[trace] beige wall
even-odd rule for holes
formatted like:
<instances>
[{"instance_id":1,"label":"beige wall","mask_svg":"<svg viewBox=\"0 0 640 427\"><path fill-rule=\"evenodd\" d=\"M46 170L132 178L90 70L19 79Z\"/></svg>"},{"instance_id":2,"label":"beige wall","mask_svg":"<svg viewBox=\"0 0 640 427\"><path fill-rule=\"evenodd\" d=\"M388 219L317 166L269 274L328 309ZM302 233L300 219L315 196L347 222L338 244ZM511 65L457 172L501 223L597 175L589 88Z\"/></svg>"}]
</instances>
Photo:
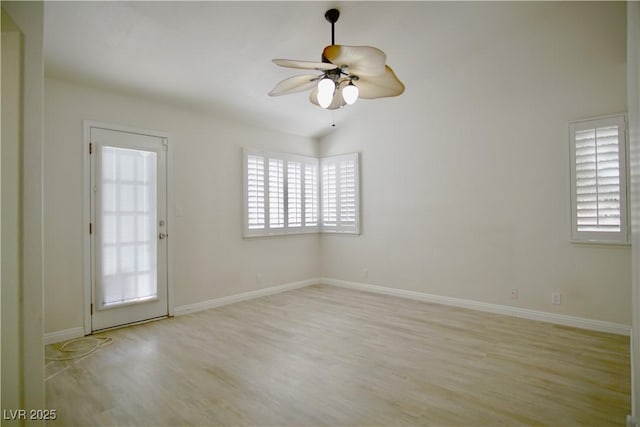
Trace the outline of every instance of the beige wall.
<instances>
[{"instance_id":1,"label":"beige wall","mask_svg":"<svg viewBox=\"0 0 640 427\"><path fill-rule=\"evenodd\" d=\"M1 191L2 199L1 220L2 237L1 241L2 267L1 271L2 317L2 366L1 370L2 398L2 409L15 409L23 407L21 391L21 350L22 340L20 332L21 306L20 302L21 264L21 176L22 170L21 141L21 112L22 108L20 88L21 76L21 57L22 51L21 34L7 13L2 9L2 84L1 167Z\"/></svg>"},{"instance_id":2,"label":"beige wall","mask_svg":"<svg viewBox=\"0 0 640 427\"><path fill-rule=\"evenodd\" d=\"M46 333L83 326L83 298L82 233L86 228L82 220L82 121L86 119L140 128L169 132L173 137L173 190L175 205L168 208L171 216L179 206L184 215L168 218L175 264L171 265L176 307L319 276L319 237L314 235L242 240L242 198L241 147L264 148L306 155L315 155L315 142L310 139L266 131L169 106L167 102L160 103L148 101L47 78L45 96L45 270L45 316Z\"/></svg>"},{"instance_id":3,"label":"beige wall","mask_svg":"<svg viewBox=\"0 0 640 427\"><path fill-rule=\"evenodd\" d=\"M15 239L8 250L21 250L16 258L20 266L16 283L2 281L2 294L16 286L18 291L8 293L18 296L18 307L14 307L19 314L16 322L14 317L8 327L17 332L17 343L13 339L9 346L18 346L17 356L20 360L15 374L19 380L17 389L11 390L12 395L20 396L21 406L26 409L44 408L43 291L43 234L42 230L43 214L42 203L43 95L44 71L43 50L43 3L38 1L30 2L5 2L1 5L22 35L20 78L20 118L18 136L19 149L22 153L21 165L17 169L20 180L19 207L3 204L3 220L5 207L11 212L20 216L19 247L15 247ZM15 92L9 91L14 97L10 104L15 115ZM3 352L6 346L3 321ZM27 421L26 426L39 422ZM8 180L15 179L15 172ZM3 395L6 388L3 381ZM14 196L11 203L17 202ZM3 108L4 104L4 89L3 85Z\"/></svg>"},{"instance_id":4,"label":"beige wall","mask_svg":"<svg viewBox=\"0 0 640 427\"><path fill-rule=\"evenodd\" d=\"M381 100L361 100L354 106L367 116L367 120L345 120L334 133L324 137L319 146L322 155L361 151L362 235L358 237L322 235L322 273L326 277L620 323L630 324L631 270L629 247L578 246L570 243L569 154L567 123L572 120L626 111L625 56L625 4L543 3L516 32L509 28L509 20L476 30L510 35L474 51L461 52L455 67L440 63L428 70L405 70L406 93L397 98ZM429 93L413 90L412 79L428 79ZM551 305L551 292L562 292L562 306ZM420 50L421 40L413 41L413 55L428 55ZM513 4L493 4L494 9L519 7ZM518 299L510 300L510 288L518 288ZM403 70L395 70L402 80Z\"/></svg>"}]
</instances>

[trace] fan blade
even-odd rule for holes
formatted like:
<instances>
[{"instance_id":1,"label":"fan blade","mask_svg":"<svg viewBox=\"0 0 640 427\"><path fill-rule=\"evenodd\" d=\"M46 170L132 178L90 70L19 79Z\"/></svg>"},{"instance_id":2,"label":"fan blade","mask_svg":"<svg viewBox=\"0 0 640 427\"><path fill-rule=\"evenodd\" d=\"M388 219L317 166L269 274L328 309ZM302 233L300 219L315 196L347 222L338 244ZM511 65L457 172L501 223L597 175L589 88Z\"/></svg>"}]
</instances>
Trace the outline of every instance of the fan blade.
<instances>
[{"instance_id":1,"label":"fan blade","mask_svg":"<svg viewBox=\"0 0 640 427\"><path fill-rule=\"evenodd\" d=\"M397 77L393 71L389 66L385 66L385 72L379 75L373 76L360 75L358 81L354 80L353 83L359 88L359 98L370 99L397 96L403 93L405 88L402 82Z\"/></svg>"},{"instance_id":2,"label":"fan blade","mask_svg":"<svg viewBox=\"0 0 640 427\"><path fill-rule=\"evenodd\" d=\"M329 70L337 68L336 65L330 63L320 62L304 61L284 59L274 59L273 62L277 65L283 67L301 69L305 69L323 71Z\"/></svg>"},{"instance_id":3,"label":"fan blade","mask_svg":"<svg viewBox=\"0 0 640 427\"><path fill-rule=\"evenodd\" d=\"M317 85L317 81L320 77L316 75L308 74L304 75L297 75L283 80L276 84L276 86L269 92L268 96L279 96L303 91L311 88Z\"/></svg>"},{"instance_id":4,"label":"fan blade","mask_svg":"<svg viewBox=\"0 0 640 427\"><path fill-rule=\"evenodd\" d=\"M349 74L373 76L385 73L386 54L377 48L366 46L354 46L332 45L326 47L323 51L323 57L337 66L340 67L346 66Z\"/></svg>"},{"instance_id":5,"label":"fan blade","mask_svg":"<svg viewBox=\"0 0 640 427\"><path fill-rule=\"evenodd\" d=\"M338 89L334 95L332 102L326 109L329 110L335 110L342 107L347 104L343 99L341 89ZM314 105L320 106L320 105L317 99L318 92L317 88L310 92L309 98L311 103L316 104Z\"/></svg>"}]
</instances>

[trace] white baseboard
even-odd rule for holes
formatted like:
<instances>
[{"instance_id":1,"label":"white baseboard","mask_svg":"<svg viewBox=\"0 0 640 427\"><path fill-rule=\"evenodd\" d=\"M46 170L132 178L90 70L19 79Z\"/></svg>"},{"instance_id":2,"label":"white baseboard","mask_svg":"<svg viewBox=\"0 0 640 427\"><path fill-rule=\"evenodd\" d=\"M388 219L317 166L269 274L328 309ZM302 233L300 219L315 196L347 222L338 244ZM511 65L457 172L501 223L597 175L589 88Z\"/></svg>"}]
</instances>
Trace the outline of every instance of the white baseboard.
<instances>
[{"instance_id":1,"label":"white baseboard","mask_svg":"<svg viewBox=\"0 0 640 427\"><path fill-rule=\"evenodd\" d=\"M257 298L290 290L304 287L315 284L320 283L320 279L313 278L305 280L271 287L254 291L229 296L217 299L209 300L174 308L174 315L177 316L204 310L250 299ZM61 342L85 336L85 332L83 326L69 329L47 333L44 336L44 344L47 345Z\"/></svg>"},{"instance_id":2,"label":"white baseboard","mask_svg":"<svg viewBox=\"0 0 640 427\"><path fill-rule=\"evenodd\" d=\"M621 324L573 316L520 308L487 303L464 299L436 295L375 285L329 278L321 278L319 283L335 286L383 294L422 301L470 309L497 314L507 315L522 318L589 330L629 336L631 329L630 325Z\"/></svg>"},{"instance_id":3,"label":"white baseboard","mask_svg":"<svg viewBox=\"0 0 640 427\"><path fill-rule=\"evenodd\" d=\"M44 344L47 345L61 342L73 339L82 337L85 335L83 327L77 327L64 330L47 333L44 334Z\"/></svg>"},{"instance_id":4,"label":"white baseboard","mask_svg":"<svg viewBox=\"0 0 640 427\"><path fill-rule=\"evenodd\" d=\"M174 311L174 315L177 316L205 310L211 308L218 307L238 302L261 297L308 286L315 284L321 283L320 279L316 278L304 280L257 290L215 299L200 302L183 306L175 307Z\"/></svg>"},{"instance_id":5,"label":"white baseboard","mask_svg":"<svg viewBox=\"0 0 640 427\"><path fill-rule=\"evenodd\" d=\"M174 307L174 315L178 316L252 299L300 288L320 283L335 286L428 302L517 317L583 329L629 336L631 329L630 325L616 323L521 308L487 303L465 299L442 296L376 285L329 278L314 278L243 293L182 306ZM56 343L80 337L85 335L83 326L69 329L47 333L43 336L45 345Z\"/></svg>"}]
</instances>

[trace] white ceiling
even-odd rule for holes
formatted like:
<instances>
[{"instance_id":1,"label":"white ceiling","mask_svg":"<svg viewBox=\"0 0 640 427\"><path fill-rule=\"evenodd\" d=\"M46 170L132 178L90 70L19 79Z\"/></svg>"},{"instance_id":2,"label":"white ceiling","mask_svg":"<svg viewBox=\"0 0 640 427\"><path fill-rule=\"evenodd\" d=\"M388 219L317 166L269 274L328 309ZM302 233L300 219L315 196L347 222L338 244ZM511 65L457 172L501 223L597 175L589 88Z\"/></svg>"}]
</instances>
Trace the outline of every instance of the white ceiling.
<instances>
[{"instance_id":1,"label":"white ceiling","mask_svg":"<svg viewBox=\"0 0 640 427\"><path fill-rule=\"evenodd\" d=\"M336 124L346 120L366 120L367 108L387 109L390 114L402 114L403 109L418 109L421 102L437 102L428 98L429 86L436 75L464 67L466 57L482 51L484 45L493 43L531 18L537 9L523 3L481 3L359 2L45 2L45 65L47 75L96 85L185 106L193 107L225 117L233 117L258 126L306 136L318 136L331 130L332 113L310 104L306 92L271 98L266 94L278 81L302 71L277 67L271 61L274 57L319 61L323 47L330 44L330 26L323 13L334 6L342 12L336 27L336 44L376 46L386 52L388 62L406 86L406 92L399 97L360 101L335 113Z\"/></svg>"}]
</instances>

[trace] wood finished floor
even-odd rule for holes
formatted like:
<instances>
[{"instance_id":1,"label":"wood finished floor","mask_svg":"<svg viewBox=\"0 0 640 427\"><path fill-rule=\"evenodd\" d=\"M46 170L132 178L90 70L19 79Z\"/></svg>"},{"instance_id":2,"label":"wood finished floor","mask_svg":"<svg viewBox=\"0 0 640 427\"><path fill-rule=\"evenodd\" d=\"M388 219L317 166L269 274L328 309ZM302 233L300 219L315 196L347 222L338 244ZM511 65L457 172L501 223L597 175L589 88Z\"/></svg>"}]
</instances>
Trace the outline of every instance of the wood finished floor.
<instances>
[{"instance_id":1,"label":"wood finished floor","mask_svg":"<svg viewBox=\"0 0 640 427\"><path fill-rule=\"evenodd\" d=\"M492 426L542 425L563 426L623 426L630 409L629 337L584 331L550 324L321 285L317 285L184 316L108 332L113 344L75 362L51 362L47 367L49 378L46 382L47 407L58 409L58 419L47 425L187 426L192 425L325 426L359 425Z\"/></svg>"}]
</instances>

